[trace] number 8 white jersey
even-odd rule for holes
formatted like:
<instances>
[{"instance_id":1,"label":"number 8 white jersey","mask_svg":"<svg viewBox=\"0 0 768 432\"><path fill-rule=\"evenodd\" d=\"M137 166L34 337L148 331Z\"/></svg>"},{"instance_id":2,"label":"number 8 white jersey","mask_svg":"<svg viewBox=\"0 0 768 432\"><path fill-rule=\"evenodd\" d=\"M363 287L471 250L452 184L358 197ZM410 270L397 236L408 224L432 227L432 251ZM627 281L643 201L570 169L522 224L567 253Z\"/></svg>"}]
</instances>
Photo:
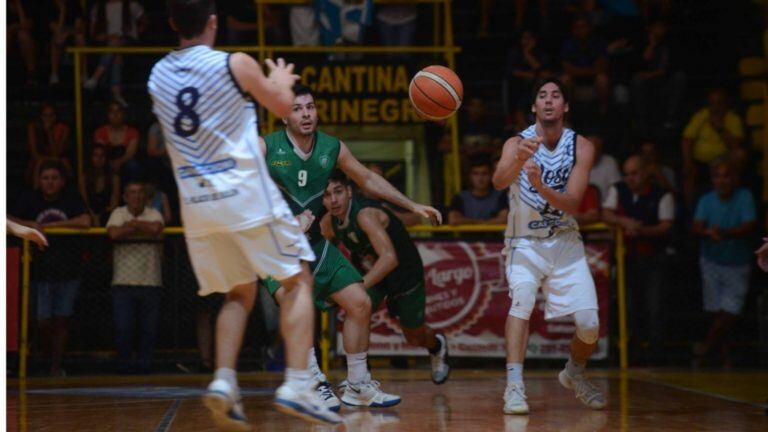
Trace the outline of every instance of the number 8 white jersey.
<instances>
[{"instance_id":1,"label":"number 8 white jersey","mask_svg":"<svg viewBox=\"0 0 768 432\"><path fill-rule=\"evenodd\" d=\"M187 237L197 237L217 232L233 232L252 228L289 215L290 211L269 175L259 145L256 105L249 96L241 91L229 67L229 55L201 44L170 52L153 67L148 84L153 103L153 111L158 117L173 166L181 201L183 223Z\"/></svg>"}]
</instances>

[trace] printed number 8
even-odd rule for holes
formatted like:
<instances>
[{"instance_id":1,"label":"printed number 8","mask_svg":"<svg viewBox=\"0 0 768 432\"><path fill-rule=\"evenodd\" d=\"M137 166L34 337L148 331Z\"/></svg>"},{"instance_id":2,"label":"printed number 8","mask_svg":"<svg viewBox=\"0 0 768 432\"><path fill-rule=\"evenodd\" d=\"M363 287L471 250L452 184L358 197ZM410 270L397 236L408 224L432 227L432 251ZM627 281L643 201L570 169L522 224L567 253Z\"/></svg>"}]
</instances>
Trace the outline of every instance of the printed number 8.
<instances>
[{"instance_id":1,"label":"printed number 8","mask_svg":"<svg viewBox=\"0 0 768 432\"><path fill-rule=\"evenodd\" d=\"M199 116L194 109L199 100L200 96L199 91L194 87L186 87L179 92L176 98L176 102L179 112L174 121L174 129L176 134L183 137L188 137L195 134L198 130L200 125L200 120Z\"/></svg>"},{"instance_id":2,"label":"printed number 8","mask_svg":"<svg viewBox=\"0 0 768 432\"><path fill-rule=\"evenodd\" d=\"M298 173L298 184L301 188L307 184L307 171L305 170L300 170Z\"/></svg>"}]
</instances>

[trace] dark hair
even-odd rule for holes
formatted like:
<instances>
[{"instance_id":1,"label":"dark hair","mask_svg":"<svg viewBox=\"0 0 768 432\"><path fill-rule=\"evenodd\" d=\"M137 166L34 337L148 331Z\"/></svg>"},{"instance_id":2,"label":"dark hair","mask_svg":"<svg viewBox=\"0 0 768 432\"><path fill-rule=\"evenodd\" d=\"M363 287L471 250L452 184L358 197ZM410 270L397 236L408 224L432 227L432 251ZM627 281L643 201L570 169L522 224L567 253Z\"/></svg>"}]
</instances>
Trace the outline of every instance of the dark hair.
<instances>
[{"instance_id":1,"label":"dark hair","mask_svg":"<svg viewBox=\"0 0 768 432\"><path fill-rule=\"evenodd\" d=\"M531 104L534 105L537 98L539 92L543 86L549 83L555 84L559 89L563 97L565 103L569 103L569 94L565 86L562 81L557 78L553 76L548 76L550 77L539 78L534 84L532 88L531 100Z\"/></svg>"},{"instance_id":2,"label":"dark hair","mask_svg":"<svg viewBox=\"0 0 768 432\"><path fill-rule=\"evenodd\" d=\"M329 183L334 182L340 183L345 186L349 186L350 182L348 178L344 172L338 169L334 169L331 173L328 180Z\"/></svg>"},{"instance_id":3,"label":"dark hair","mask_svg":"<svg viewBox=\"0 0 768 432\"><path fill-rule=\"evenodd\" d=\"M202 34L210 16L216 13L215 0L167 0L168 15L173 21L180 36L185 39L191 39Z\"/></svg>"},{"instance_id":4,"label":"dark hair","mask_svg":"<svg viewBox=\"0 0 768 432\"><path fill-rule=\"evenodd\" d=\"M143 189L145 188L145 184L142 180L134 178L127 181L122 187L122 192L125 193L130 186L134 186L135 185L139 186Z\"/></svg>"},{"instance_id":5,"label":"dark hair","mask_svg":"<svg viewBox=\"0 0 768 432\"><path fill-rule=\"evenodd\" d=\"M107 146L99 144L94 144L91 148L90 154L91 158L88 160L84 174L84 178L86 185L86 190L90 192L96 192L96 187L97 177L103 176L107 178L106 189L111 189L111 181L112 171L109 159L109 152ZM106 159L104 167L97 171L96 167L93 166L92 160L92 156L95 151L100 149L104 151Z\"/></svg>"},{"instance_id":6,"label":"dark hair","mask_svg":"<svg viewBox=\"0 0 768 432\"><path fill-rule=\"evenodd\" d=\"M101 34L106 33L107 29L106 6L107 0L100 0L97 6L97 14L95 27L97 34ZM133 25L132 15L130 9L130 0L122 0L122 33L128 33Z\"/></svg>"},{"instance_id":7,"label":"dark hair","mask_svg":"<svg viewBox=\"0 0 768 432\"><path fill-rule=\"evenodd\" d=\"M477 156L470 159L468 165L469 171L477 167L487 167L492 170L493 166L493 163L490 157L486 156Z\"/></svg>"},{"instance_id":8,"label":"dark hair","mask_svg":"<svg viewBox=\"0 0 768 432\"><path fill-rule=\"evenodd\" d=\"M296 97L304 95L309 95L314 97L312 91L309 87L299 83L298 83L293 86L293 91Z\"/></svg>"},{"instance_id":9,"label":"dark hair","mask_svg":"<svg viewBox=\"0 0 768 432\"><path fill-rule=\"evenodd\" d=\"M64 177L64 169L62 165L59 161L51 159L42 161L40 165L37 174L39 177L44 171L54 169L58 171L60 176Z\"/></svg>"}]
</instances>

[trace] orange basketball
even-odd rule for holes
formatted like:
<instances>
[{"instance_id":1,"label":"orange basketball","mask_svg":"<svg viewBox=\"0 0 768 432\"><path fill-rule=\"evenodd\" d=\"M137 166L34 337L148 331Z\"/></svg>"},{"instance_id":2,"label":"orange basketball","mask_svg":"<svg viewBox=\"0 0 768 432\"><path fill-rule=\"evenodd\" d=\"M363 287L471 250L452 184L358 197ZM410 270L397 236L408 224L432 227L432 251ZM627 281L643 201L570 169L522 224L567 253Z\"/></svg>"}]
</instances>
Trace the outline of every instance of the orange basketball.
<instances>
[{"instance_id":1,"label":"orange basketball","mask_svg":"<svg viewBox=\"0 0 768 432\"><path fill-rule=\"evenodd\" d=\"M413 77L409 87L409 99L419 115L428 120L440 120L448 118L458 110L461 104L463 96L463 85L458 76L451 69L437 65L432 65L421 70Z\"/></svg>"}]
</instances>

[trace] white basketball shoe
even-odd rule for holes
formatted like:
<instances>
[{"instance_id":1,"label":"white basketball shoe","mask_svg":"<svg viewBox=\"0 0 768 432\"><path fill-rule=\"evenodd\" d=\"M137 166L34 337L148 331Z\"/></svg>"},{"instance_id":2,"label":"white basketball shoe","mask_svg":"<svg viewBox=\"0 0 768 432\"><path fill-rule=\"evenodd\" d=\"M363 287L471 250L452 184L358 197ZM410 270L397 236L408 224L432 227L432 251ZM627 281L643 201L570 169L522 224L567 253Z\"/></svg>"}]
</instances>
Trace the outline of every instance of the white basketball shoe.
<instances>
[{"instance_id":1,"label":"white basketball shoe","mask_svg":"<svg viewBox=\"0 0 768 432\"><path fill-rule=\"evenodd\" d=\"M352 383L347 381L344 388L344 393L341 400L344 404L352 406L385 407L390 407L399 404L401 400L400 396L389 394L381 391L379 382L372 380L370 374L367 374L365 380L360 383Z\"/></svg>"},{"instance_id":2,"label":"white basketball shoe","mask_svg":"<svg viewBox=\"0 0 768 432\"><path fill-rule=\"evenodd\" d=\"M448 350L448 345L446 337L442 334L438 334L434 336L440 341L441 347L437 354L430 354L430 357L432 369L432 375L431 377L433 382L438 385L443 384L448 379L451 369L448 363L448 359L449 355Z\"/></svg>"},{"instance_id":3,"label":"white basketball shoe","mask_svg":"<svg viewBox=\"0 0 768 432\"><path fill-rule=\"evenodd\" d=\"M302 391L297 391L285 384L284 384L276 390L274 403L277 409L286 414L301 418L314 423L328 425L335 425L341 423L343 420L339 415L329 410L318 396L314 388L308 388Z\"/></svg>"},{"instance_id":4,"label":"white basketball shoe","mask_svg":"<svg viewBox=\"0 0 768 432\"><path fill-rule=\"evenodd\" d=\"M239 389L231 386L228 382L222 379L216 379L211 382L202 398L204 404L210 411L213 419L218 429L222 431L233 432L242 432L251 431L252 427L248 422L245 416L240 396Z\"/></svg>"},{"instance_id":5,"label":"white basketball shoe","mask_svg":"<svg viewBox=\"0 0 768 432\"><path fill-rule=\"evenodd\" d=\"M527 397L525 393L525 385L521 382L518 383L512 383L507 385L504 395L504 414L529 414L529 407L526 401Z\"/></svg>"},{"instance_id":6,"label":"white basketball shoe","mask_svg":"<svg viewBox=\"0 0 768 432\"><path fill-rule=\"evenodd\" d=\"M574 376L570 375L566 370L562 370L558 376L560 382L565 388L574 390L575 397L581 402L589 408L598 410L606 407L606 399L602 392L594 385L582 374Z\"/></svg>"}]
</instances>

